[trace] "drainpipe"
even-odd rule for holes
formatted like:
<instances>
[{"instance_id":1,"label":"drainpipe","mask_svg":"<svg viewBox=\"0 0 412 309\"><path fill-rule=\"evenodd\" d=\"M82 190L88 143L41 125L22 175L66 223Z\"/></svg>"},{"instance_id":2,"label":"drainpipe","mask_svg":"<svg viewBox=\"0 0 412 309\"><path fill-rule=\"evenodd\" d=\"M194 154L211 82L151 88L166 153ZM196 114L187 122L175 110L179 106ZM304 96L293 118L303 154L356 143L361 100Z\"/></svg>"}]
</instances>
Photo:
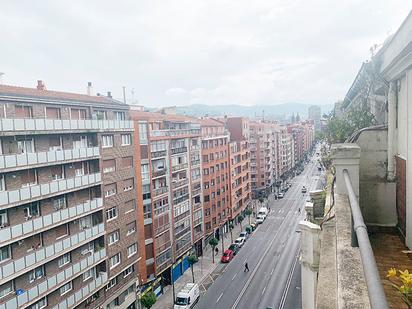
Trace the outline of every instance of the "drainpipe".
<instances>
[{"instance_id":1,"label":"drainpipe","mask_svg":"<svg viewBox=\"0 0 412 309\"><path fill-rule=\"evenodd\" d=\"M388 149L387 153L388 157L387 174L387 181L394 181L395 177L395 168L394 159L396 143L396 137L395 133L396 125L396 117L397 95L397 86L395 82L391 81L389 86L388 99Z\"/></svg>"}]
</instances>

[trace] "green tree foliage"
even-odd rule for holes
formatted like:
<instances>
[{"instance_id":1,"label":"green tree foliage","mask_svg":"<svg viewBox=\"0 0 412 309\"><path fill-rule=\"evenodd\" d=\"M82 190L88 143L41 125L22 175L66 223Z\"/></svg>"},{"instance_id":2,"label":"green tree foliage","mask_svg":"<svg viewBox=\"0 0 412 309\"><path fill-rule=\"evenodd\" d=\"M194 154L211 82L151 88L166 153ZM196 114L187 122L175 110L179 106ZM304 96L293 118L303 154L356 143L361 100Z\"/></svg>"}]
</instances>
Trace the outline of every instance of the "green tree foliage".
<instances>
[{"instance_id":1,"label":"green tree foliage","mask_svg":"<svg viewBox=\"0 0 412 309\"><path fill-rule=\"evenodd\" d=\"M188 256L188 262L191 268L192 278L192 282L195 283L195 279L194 275L193 266L198 260L197 256L194 254L192 254Z\"/></svg>"},{"instance_id":2,"label":"green tree foliage","mask_svg":"<svg viewBox=\"0 0 412 309\"><path fill-rule=\"evenodd\" d=\"M242 222L244 219L245 218L241 215L239 215L238 218L238 222L240 223L241 227L241 232L243 230L242 226Z\"/></svg>"},{"instance_id":3,"label":"green tree foliage","mask_svg":"<svg viewBox=\"0 0 412 309\"><path fill-rule=\"evenodd\" d=\"M212 248L212 261L214 264L215 248L218 244L218 240L214 237L213 237L209 240L209 244Z\"/></svg>"},{"instance_id":4,"label":"green tree foliage","mask_svg":"<svg viewBox=\"0 0 412 309\"><path fill-rule=\"evenodd\" d=\"M232 230L234 229L234 225L235 224L231 223L230 222L229 227L231 238L231 243L233 243L233 234Z\"/></svg>"},{"instance_id":5,"label":"green tree foliage","mask_svg":"<svg viewBox=\"0 0 412 309\"><path fill-rule=\"evenodd\" d=\"M374 116L367 108L363 107L359 107L355 108L352 108L347 111L340 117L330 117L327 124L326 137L329 143L342 143L354 133L359 130L376 124L376 120Z\"/></svg>"},{"instance_id":6,"label":"green tree foliage","mask_svg":"<svg viewBox=\"0 0 412 309\"><path fill-rule=\"evenodd\" d=\"M155 293L152 291L150 291L142 296L140 300L141 302L144 307L149 309L155 304L157 299Z\"/></svg>"},{"instance_id":7,"label":"green tree foliage","mask_svg":"<svg viewBox=\"0 0 412 309\"><path fill-rule=\"evenodd\" d=\"M249 222L249 226L251 223L251 216L253 212L251 209L246 209L245 214L246 215L248 216Z\"/></svg>"}]
</instances>

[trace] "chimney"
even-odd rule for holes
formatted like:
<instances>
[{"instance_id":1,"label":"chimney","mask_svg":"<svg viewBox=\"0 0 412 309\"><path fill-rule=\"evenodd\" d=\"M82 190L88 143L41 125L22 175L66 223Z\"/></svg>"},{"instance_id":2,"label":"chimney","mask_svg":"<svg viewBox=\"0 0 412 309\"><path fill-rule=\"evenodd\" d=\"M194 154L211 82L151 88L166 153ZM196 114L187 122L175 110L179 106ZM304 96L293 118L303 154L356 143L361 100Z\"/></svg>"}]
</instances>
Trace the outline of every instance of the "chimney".
<instances>
[{"instance_id":1,"label":"chimney","mask_svg":"<svg viewBox=\"0 0 412 309\"><path fill-rule=\"evenodd\" d=\"M88 82L87 89L87 95L92 96L93 94L92 82Z\"/></svg>"},{"instance_id":2,"label":"chimney","mask_svg":"<svg viewBox=\"0 0 412 309\"><path fill-rule=\"evenodd\" d=\"M38 80L37 83L37 90L46 90L46 87L43 81L42 80Z\"/></svg>"},{"instance_id":3,"label":"chimney","mask_svg":"<svg viewBox=\"0 0 412 309\"><path fill-rule=\"evenodd\" d=\"M108 91L107 93L107 97L110 98L112 98L111 91Z\"/></svg>"}]
</instances>

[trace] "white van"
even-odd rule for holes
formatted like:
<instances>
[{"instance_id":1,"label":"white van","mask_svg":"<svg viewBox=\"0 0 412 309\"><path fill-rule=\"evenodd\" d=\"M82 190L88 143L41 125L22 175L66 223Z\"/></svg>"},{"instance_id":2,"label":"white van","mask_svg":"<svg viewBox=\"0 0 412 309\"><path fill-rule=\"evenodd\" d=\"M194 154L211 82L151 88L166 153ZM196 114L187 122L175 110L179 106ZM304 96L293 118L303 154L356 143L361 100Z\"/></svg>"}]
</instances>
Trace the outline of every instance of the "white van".
<instances>
[{"instance_id":1,"label":"white van","mask_svg":"<svg viewBox=\"0 0 412 309\"><path fill-rule=\"evenodd\" d=\"M258 215L259 217L259 215L264 217L265 219L268 213L268 209L265 207L261 207L259 210Z\"/></svg>"},{"instance_id":2,"label":"white van","mask_svg":"<svg viewBox=\"0 0 412 309\"><path fill-rule=\"evenodd\" d=\"M187 283L183 289L178 293L177 293L175 302L174 307L174 309L186 309L193 308L199 300L200 294L198 285L194 283Z\"/></svg>"}]
</instances>

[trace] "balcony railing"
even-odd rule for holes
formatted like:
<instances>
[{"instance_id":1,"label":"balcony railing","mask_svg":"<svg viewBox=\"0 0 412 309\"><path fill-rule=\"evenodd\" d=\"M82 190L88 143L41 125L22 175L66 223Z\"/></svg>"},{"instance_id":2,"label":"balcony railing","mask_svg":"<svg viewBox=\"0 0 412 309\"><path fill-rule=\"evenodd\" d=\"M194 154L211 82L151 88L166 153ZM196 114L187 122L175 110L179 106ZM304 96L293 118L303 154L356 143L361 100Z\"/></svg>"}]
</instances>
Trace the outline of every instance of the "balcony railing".
<instances>
[{"instance_id":1,"label":"balcony railing","mask_svg":"<svg viewBox=\"0 0 412 309\"><path fill-rule=\"evenodd\" d=\"M25 256L21 258L12 260L0 266L0 285L11 279L9 277L16 277L27 271L47 262L47 261L52 259L88 242L92 239L96 238L104 234L105 231L103 222L97 225L66 238L57 241L51 245L46 247L42 247L36 250L30 252Z\"/></svg>"},{"instance_id":2,"label":"balcony railing","mask_svg":"<svg viewBox=\"0 0 412 309\"><path fill-rule=\"evenodd\" d=\"M191 166L201 165L200 164L200 159L196 159L198 160L192 160L191 162Z\"/></svg>"},{"instance_id":3,"label":"balcony railing","mask_svg":"<svg viewBox=\"0 0 412 309\"><path fill-rule=\"evenodd\" d=\"M162 137L171 136L190 135L200 135L200 129L166 129L162 130L151 130L150 132L150 136L153 137Z\"/></svg>"},{"instance_id":4,"label":"balcony railing","mask_svg":"<svg viewBox=\"0 0 412 309\"><path fill-rule=\"evenodd\" d=\"M53 307L53 309L68 308L73 308L80 303L84 301L88 297L93 294L103 286L107 283L108 280L107 273L103 272L99 272L99 276L92 281L81 289L76 292L77 293L72 294L67 298L61 302L57 305Z\"/></svg>"},{"instance_id":5,"label":"balcony railing","mask_svg":"<svg viewBox=\"0 0 412 309\"><path fill-rule=\"evenodd\" d=\"M167 242L161 245L156 245L155 250L156 254L159 254L167 249L171 247L171 241L167 241Z\"/></svg>"},{"instance_id":6,"label":"balcony railing","mask_svg":"<svg viewBox=\"0 0 412 309\"><path fill-rule=\"evenodd\" d=\"M182 163L184 164L175 165L177 166L172 166L172 172L175 172L183 169L187 169L188 168L188 164L186 163Z\"/></svg>"},{"instance_id":7,"label":"balcony railing","mask_svg":"<svg viewBox=\"0 0 412 309\"><path fill-rule=\"evenodd\" d=\"M153 189L152 193L152 197L156 197L160 195L164 194L168 192L168 186L163 186L165 187L161 187L154 189Z\"/></svg>"},{"instance_id":8,"label":"balcony railing","mask_svg":"<svg viewBox=\"0 0 412 309\"><path fill-rule=\"evenodd\" d=\"M162 170L153 171L152 173L152 177L154 178L163 176L165 175L167 170L166 169L162 169Z\"/></svg>"},{"instance_id":9,"label":"balcony railing","mask_svg":"<svg viewBox=\"0 0 412 309\"><path fill-rule=\"evenodd\" d=\"M370 242L366 226L364 222L361 210L358 203L358 199L354 191L348 171L349 170L343 169L343 176L346 186L352 217L352 245L359 247L364 273L366 283L368 291L371 307L375 309L384 309L389 308L377 266Z\"/></svg>"},{"instance_id":10,"label":"balcony railing","mask_svg":"<svg viewBox=\"0 0 412 309\"><path fill-rule=\"evenodd\" d=\"M0 119L0 134L4 134L6 133L13 134L26 132L37 133L51 132L72 131L106 131L110 130L121 131L125 131L133 130L133 122L126 120L94 120L90 119L80 120L66 119L68 120L56 119Z\"/></svg>"},{"instance_id":11,"label":"balcony railing","mask_svg":"<svg viewBox=\"0 0 412 309\"><path fill-rule=\"evenodd\" d=\"M188 178L176 181L172 181L172 188L174 189L182 186L188 184L188 179L186 179Z\"/></svg>"},{"instance_id":12,"label":"balcony railing","mask_svg":"<svg viewBox=\"0 0 412 309\"><path fill-rule=\"evenodd\" d=\"M81 204L56 211L47 215L38 217L20 224L7 227L0 228L0 245L4 245L11 241L15 242L16 241L51 228L55 226L72 220L75 218L89 214L103 207L103 202L102 198L97 198L85 202Z\"/></svg>"},{"instance_id":13,"label":"balcony railing","mask_svg":"<svg viewBox=\"0 0 412 309\"><path fill-rule=\"evenodd\" d=\"M62 283L67 281L77 276L92 266L97 264L102 261L106 258L106 252L104 248L92 254L86 258L78 262L79 263L72 264L64 270L53 276L47 276L47 280L33 287L21 294L9 300L5 304L5 308L20 308L26 304L35 300L41 296L43 296L48 293L62 285Z\"/></svg>"},{"instance_id":14,"label":"balcony railing","mask_svg":"<svg viewBox=\"0 0 412 309\"><path fill-rule=\"evenodd\" d=\"M161 150L159 151L152 151L151 153L151 157L152 159L161 157L165 157L167 153L166 150Z\"/></svg>"},{"instance_id":15,"label":"balcony railing","mask_svg":"<svg viewBox=\"0 0 412 309\"><path fill-rule=\"evenodd\" d=\"M173 204L176 205L181 203L187 200L188 200L189 196L189 195L187 192L186 194L177 198L173 199Z\"/></svg>"},{"instance_id":16,"label":"balcony railing","mask_svg":"<svg viewBox=\"0 0 412 309\"><path fill-rule=\"evenodd\" d=\"M194 226L196 226L202 223L203 221L203 217L199 218L195 220L194 221L193 227Z\"/></svg>"},{"instance_id":17,"label":"balcony railing","mask_svg":"<svg viewBox=\"0 0 412 309\"><path fill-rule=\"evenodd\" d=\"M183 153L187 152L187 147L180 147L178 148L173 148L171 149L171 153L172 155L176 154Z\"/></svg>"},{"instance_id":18,"label":"balcony railing","mask_svg":"<svg viewBox=\"0 0 412 309\"><path fill-rule=\"evenodd\" d=\"M26 187L17 190L0 192L0 206L7 205L7 208L15 206L22 203L26 203L34 199L36 200L48 198L57 195L61 194L67 191L72 191L81 188L99 184L101 181L101 172L75 177L73 178L63 179L43 184Z\"/></svg>"},{"instance_id":19,"label":"balcony railing","mask_svg":"<svg viewBox=\"0 0 412 309\"><path fill-rule=\"evenodd\" d=\"M56 150L45 152L41 152L5 155L0 155L0 170L5 169L11 169L14 171L21 169L37 167L37 166L44 165L58 164L68 162L76 161L84 159L91 159L100 157L99 147L90 147L88 148L84 148L61 150Z\"/></svg>"}]
</instances>

